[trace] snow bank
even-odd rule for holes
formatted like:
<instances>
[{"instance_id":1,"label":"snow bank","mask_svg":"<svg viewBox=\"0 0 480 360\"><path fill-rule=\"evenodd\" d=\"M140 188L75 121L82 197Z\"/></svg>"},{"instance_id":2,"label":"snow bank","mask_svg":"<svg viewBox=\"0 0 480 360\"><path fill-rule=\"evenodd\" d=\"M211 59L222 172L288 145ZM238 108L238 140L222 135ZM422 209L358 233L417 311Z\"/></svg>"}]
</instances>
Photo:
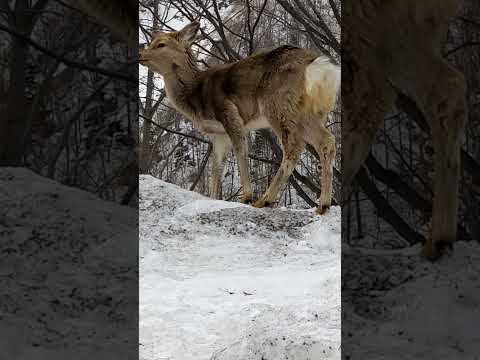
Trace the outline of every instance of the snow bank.
<instances>
[{"instance_id":1,"label":"snow bank","mask_svg":"<svg viewBox=\"0 0 480 360\"><path fill-rule=\"evenodd\" d=\"M340 359L340 208L334 208L322 218L311 211L297 211L285 209L258 209L237 203L212 200L148 176L140 176L140 359L199 360L275 360Z\"/></svg>"},{"instance_id":2,"label":"snow bank","mask_svg":"<svg viewBox=\"0 0 480 360\"><path fill-rule=\"evenodd\" d=\"M21 168L0 168L0 255L0 317L2 332L0 339L1 359L28 359L84 359L91 358L114 359L128 359L134 356L126 350L131 349L132 323L137 322L135 310L137 299L137 267L130 267L135 261L137 245L137 214L136 210L103 201L89 193L64 186ZM126 288L130 287L131 291L126 298Z\"/></svg>"},{"instance_id":3,"label":"snow bank","mask_svg":"<svg viewBox=\"0 0 480 360\"><path fill-rule=\"evenodd\" d=\"M343 269L346 283L342 292L344 311L342 320L343 328L349 331L343 335L348 337L349 341L343 349L344 353L354 359L477 359L480 352L480 334L478 330L480 321L480 245L476 242L458 242L453 253L432 264L419 258L420 246L409 253L405 251L373 252L366 252L360 256L347 255L343 257Z\"/></svg>"}]
</instances>

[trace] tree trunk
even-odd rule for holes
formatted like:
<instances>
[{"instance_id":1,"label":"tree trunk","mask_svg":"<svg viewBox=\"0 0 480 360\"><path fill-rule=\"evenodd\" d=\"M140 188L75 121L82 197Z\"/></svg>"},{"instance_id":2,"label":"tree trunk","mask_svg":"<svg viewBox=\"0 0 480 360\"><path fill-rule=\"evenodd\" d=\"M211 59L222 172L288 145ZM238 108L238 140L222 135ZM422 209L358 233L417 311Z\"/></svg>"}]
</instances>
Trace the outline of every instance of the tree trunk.
<instances>
[{"instance_id":1,"label":"tree trunk","mask_svg":"<svg viewBox=\"0 0 480 360\"><path fill-rule=\"evenodd\" d=\"M150 167L151 139L151 123L148 121L143 121L142 134L142 138L140 158L140 172L144 174L149 173ZM153 118L154 112L153 102L154 86L154 73L150 70L148 70L146 90L146 94L144 111L143 115L149 119ZM159 0L155 0L153 6L154 13L153 22L153 31L158 30L158 14Z\"/></svg>"},{"instance_id":2,"label":"tree trunk","mask_svg":"<svg viewBox=\"0 0 480 360\"><path fill-rule=\"evenodd\" d=\"M27 123L27 116L25 111L26 103L25 97L26 79L25 67L28 50L28 46L23 40L13 37L12 42L10 65L10 76L9 87L7 93L7 101L4 115L0 117L0 166L21 166L23 159ZM26 16L28 5L26 0L18 0L16 4L15 13L15 25L17 31L23 34L28 30L28 19Z\"/></svg>"}]
</instances>

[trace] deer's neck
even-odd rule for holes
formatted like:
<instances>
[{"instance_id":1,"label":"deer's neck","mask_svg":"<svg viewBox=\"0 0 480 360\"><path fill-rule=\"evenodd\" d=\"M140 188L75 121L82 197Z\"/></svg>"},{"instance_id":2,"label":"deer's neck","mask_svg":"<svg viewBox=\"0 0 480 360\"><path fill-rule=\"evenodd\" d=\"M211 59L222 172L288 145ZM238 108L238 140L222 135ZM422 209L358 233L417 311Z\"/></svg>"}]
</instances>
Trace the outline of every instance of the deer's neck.
<instances>
[{"instance_id":1,"label":"deer's neck","mask_svg":"<svg viewBox=\"0 0 480 360\"><path fill-rule=\"evenodd\" d=\"M195 64L187 61L181 65L174 64L172 67L172 71L164 75L165 86L167 95L169 99L173 104L176 109L192 120L195 121L198 116L192 100L194 90L198 83L199 71Z\"/></svg>"}]
</instances>

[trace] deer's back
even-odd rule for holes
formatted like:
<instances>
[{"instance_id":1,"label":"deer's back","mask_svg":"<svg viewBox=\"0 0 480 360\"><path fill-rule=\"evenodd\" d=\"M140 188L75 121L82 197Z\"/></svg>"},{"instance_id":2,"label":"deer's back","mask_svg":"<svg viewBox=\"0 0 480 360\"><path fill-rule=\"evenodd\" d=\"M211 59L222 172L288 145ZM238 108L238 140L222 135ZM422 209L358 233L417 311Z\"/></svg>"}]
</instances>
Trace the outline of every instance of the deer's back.
<instances>
[{"instance_id":1,"label":"deer's back","mask_svg":"<svg viewBox=\"0 0 480 360\"><path fill-rule=\"evenodd\" d=\"M202 108L205 117L214 117L217 110L222 108L225 98L235 102L243 112L243 116L247 118L258 112L258 104L259 100L287 95L292 92L301 92L304 87L306 67L320 56L312 51L286 45L267 52L260 53L234 63L215 67L206 71L202 72L196 92L199 101L198 106Z\"/></svg>"},{"instance_id":2,"label":"deer's back","mask_svg":"<svg viewBox=\"0 0 480 360\"><path fill-rule=\"evenodd\" d=\"M380 104L378 108L387 109L392 107L396 96L389 80L393 77L404 79L407 73L411 77L404 82L416 85L422 76L430 76L432 72L428 60L438 56L442 40L447 33L449 22L457 10L458 0L358 0L345 2L344 13L345 30L343 34L343 59L347 65L344 69L345 88L344 95L347 101L355 101L366 98L375 98Z\"/></svg>"},{"instance_id":3,"label":"deer's back","mask_svg":"<svg viewBox=\"0 0 480 360\"><path fill-rule=\"evenodd\" d=\"M379 47L386 45L398 46L402 43L414 42L421 43L426 47L445 34L449 21L455 14L458 7L458 0L358 0L349 2L344 7L348 36L360 46L366 44Z\"/></svg>"}]
</instances>

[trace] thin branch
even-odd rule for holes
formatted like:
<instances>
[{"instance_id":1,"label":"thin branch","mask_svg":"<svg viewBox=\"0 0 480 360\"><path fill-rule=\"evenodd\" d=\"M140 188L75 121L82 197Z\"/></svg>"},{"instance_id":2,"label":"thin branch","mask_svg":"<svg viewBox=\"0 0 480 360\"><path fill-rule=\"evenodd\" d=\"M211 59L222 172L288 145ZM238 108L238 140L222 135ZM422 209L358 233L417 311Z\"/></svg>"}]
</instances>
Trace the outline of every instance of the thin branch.
<instances>
[{"instance_id":1,"label":"thin branch","mask_svg":"<svg viewBox=\"0 0 480 360\"><path fill-rule=\"evenodd\" d=\"M467 47L476 46L480 46L480 42L474 41L468 41L451 49L444 54L445 57L447 57L460 50Z\"/></svg>"},{"instance_id":2,"label":"thin branch","mask_svg":"<svg viewBox=\"0 0 480 360\"><path fill-rule=\"evenodd\" d=\"M158 128L168 132L171 133L181 136L187 137L205 143L210 144L211 142L207 140L201 138L190 134L186 134L181 132L176 131L160 125L156 123L151 119L140 114L139 113L139 117L140 117L146 121L150 122L150 123Z\"/></svg>"}]
</instances>

